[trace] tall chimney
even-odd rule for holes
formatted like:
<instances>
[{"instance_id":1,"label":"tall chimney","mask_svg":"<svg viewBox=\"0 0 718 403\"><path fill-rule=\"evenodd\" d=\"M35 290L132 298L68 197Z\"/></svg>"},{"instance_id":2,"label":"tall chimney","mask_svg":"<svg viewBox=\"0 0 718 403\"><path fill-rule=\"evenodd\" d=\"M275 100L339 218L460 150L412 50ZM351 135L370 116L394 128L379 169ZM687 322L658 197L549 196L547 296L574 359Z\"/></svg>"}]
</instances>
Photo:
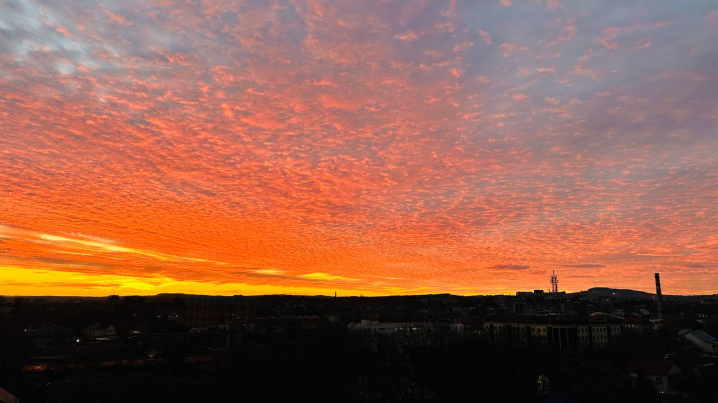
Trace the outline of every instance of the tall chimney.
<instances>
[{"instance_id":1,"label":"tall chimney","mask_svg":"<svg viewBox=\"0 0 718 403\"><path fill-rule=\"evenodd\" d=\"M661 292L660 277L659 273L655 273L656 293L656 297L658 312L658 319L664 319L664 314L663 310L664 310L662 294Z\"/></svg>"}]
</instances>

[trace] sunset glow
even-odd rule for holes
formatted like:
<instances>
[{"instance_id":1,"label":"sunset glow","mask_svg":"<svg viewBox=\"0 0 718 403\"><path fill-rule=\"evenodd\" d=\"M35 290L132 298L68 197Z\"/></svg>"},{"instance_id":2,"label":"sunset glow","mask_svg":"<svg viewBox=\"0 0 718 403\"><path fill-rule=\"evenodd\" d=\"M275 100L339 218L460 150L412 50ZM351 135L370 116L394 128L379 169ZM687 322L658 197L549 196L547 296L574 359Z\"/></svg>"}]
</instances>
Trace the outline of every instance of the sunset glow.
<instances>
[{"instance_id":1,"label":"sunset glow","mask_svg":"<svg viewBox=\"0 0 718 403\"><path fill-rule=\"evenodd\" d=\"M661 272L664 294L718 293L718 5L713 1L572 2L555 0L435 1L206 0L70 1L0 0L0 295L122 295L158 293L380 295L440 293L497 294L548 288L551 270L559 275L561 290L576 291L597 286L653 291L653 272Z\"/></svg>"}]
</instances>

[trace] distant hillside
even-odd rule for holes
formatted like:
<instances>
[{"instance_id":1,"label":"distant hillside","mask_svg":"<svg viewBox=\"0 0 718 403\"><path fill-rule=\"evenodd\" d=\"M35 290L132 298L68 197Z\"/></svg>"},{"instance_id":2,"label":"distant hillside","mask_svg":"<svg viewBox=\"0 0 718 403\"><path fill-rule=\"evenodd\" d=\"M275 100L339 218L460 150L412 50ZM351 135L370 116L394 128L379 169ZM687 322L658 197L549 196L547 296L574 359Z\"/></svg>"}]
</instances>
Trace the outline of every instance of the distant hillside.
<instances>
[{"instance_id":1,"label":"distant hillside","mask_svg":"<svg viewBox=\"0 0 718 403\"><path fill-rule=\"evenodd\" d=\"M654 294L645 292L628 289L618 289L602 287L597 287L595 288L591 288L587 290L571 294L574 295L578 295L591 298L596 297L615 297L624 298L647 299L653 298Z\"/></svg>"}]
</instances>

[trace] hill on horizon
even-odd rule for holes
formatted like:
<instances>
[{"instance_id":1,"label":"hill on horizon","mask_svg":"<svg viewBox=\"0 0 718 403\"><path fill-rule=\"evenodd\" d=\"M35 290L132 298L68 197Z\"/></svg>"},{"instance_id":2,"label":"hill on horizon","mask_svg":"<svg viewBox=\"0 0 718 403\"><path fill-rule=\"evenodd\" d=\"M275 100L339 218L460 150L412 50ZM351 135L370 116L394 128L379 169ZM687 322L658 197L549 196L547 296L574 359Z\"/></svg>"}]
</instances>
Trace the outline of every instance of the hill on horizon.
<instances>
[{"instance_id":1,"label":"hill on horizon","mask_svg":"<svg viewBox=\"0 0 718 403\"><path fill-rule=\"evenodd\" d=\"M571 295L580 295L586 297L608 297L631 298L651 299L656 294L628 289L619 289L604 287L595 287L587 290L575 293L571 293Z\"/></svg>"}]
</instances>

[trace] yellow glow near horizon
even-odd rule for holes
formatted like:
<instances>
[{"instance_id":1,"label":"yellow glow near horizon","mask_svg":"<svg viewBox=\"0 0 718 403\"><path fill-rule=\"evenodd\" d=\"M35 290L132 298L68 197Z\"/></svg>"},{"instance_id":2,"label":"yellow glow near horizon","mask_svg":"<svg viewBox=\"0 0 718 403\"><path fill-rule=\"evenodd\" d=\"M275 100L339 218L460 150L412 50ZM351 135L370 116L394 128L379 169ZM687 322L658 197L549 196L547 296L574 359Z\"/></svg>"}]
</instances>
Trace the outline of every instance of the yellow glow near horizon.
<instances>
[{"instance_id":1,"label":"yellow glow near horizon","mask_svg":"<svg viewBox=\"0 0 718 403\"><path fill-rule=\"evenodd\" d=\"M331 291L326 288L312 287L290 287L278 285L254 285L237 283L229 284L208 283L192 281L178 281L161 276L146 278L122 276L107 274L81 274L41 269L31 269L8 266L0 266L0 281L3 285L1 294L8 296L105 296L113 294L126 295L154 295L164 293L183 293L209 295L257 295L280 294L315 295L333 295L334 291L343 296L372 296L384 294L368 290L352 290L341 288Z\"/></svg>"}]
</instances>

